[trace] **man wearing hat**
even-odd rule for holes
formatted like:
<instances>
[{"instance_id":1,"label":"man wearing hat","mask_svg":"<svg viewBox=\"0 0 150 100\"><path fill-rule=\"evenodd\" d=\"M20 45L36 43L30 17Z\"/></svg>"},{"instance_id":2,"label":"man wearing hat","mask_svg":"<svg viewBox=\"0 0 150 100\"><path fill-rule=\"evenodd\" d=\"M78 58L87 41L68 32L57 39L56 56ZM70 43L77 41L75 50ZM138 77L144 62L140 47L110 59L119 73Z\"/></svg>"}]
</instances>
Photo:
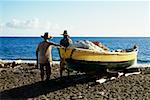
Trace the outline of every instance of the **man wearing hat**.
<instances>
[{"instance_id":1,"label":"man wearing hat","mask_svg":"<svg viewBox=\"0 0 150 100\"><path fill-rule=\"evenodd\" d=\"M64 33L60 35L63 35L63 39L61 39L60 44L61 45L65 47L65 50L71 43L72 45L72 40L70 39L68 34L66 29L65 31L64 29ZM60 75L62 78L62 71L66 68L64 67L65 65L65 59L62 59L61 57L60 62Z\"/></svg>"},{"instance_id":2,"label":"man wearing hat","mask_svg":"<svg viewBox=\"0 0 150 100\"><path fill-rule=\"evenodd\" d=\"M48 41L48 39L50 39L53 37L47 33L49 32L47 32L43 35L45 36L40 36L45 40L39 43L37 49L36 50L37 64L37 68L39 63L40 64L41 78L42 82L44 79L44 66L46 69L46 80L49 80L51 72L52 59L51 50L52 46L61 46L58 44L56 44Z\"/></svg>"},{"instance_id":3,"label":"man wearing hat","mask_svg":"<svg viewBox=\"0 0 150 100\"><path fill-rule=\"evenodd\" d=\"M72 40L70 39L68 34L66 29L65 31L64 29L64 33L60 35L63 35L63 39L61 39L60 44L61 45L67 48L71 43L72 45Z\"/></svg>"}]
</instances>

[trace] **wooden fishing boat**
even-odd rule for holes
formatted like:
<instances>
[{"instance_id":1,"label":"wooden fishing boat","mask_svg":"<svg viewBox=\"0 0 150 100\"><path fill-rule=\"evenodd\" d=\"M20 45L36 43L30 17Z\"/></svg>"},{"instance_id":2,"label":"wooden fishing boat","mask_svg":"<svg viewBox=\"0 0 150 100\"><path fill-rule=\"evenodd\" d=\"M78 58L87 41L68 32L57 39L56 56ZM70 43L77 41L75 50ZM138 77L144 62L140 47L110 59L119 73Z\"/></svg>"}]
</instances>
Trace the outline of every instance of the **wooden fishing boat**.
<instances>
[{"instance_id":1,"label":"wooden fishing boat","mask_svg":"<svg viewBox=\"0 0 150 100\"><path fill-rule=\"evenodd\" d=\"M77 48L59 48L59 54L61 59L64 59L65 63L66 61L67 68L78 71L83 72L96 72L108 69L122 70L127 68L128 67L129 67L136 63L137 59L137 54L138 50L137 47L135 47L130 49L124 50L119 50L103 52L99 52L87 49Z\"/></svg>"}]
</instances>

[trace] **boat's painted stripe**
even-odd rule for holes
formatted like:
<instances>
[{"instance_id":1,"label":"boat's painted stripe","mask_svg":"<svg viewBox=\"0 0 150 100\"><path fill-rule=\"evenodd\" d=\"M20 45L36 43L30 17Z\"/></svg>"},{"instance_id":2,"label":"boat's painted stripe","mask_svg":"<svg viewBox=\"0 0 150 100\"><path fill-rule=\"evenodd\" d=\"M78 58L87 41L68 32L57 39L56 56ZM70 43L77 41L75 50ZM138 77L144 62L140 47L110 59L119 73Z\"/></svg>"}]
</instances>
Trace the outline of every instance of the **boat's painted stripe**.
<instances>
[{"instance_id":1,"label":"boat's painted stripe","mask_svg":"<svg viewBox=\"0 0 150 100\"><path fill-rule=\"evenodd\" d=\"M123 61L112 62L108 62L104 61L105 62L99 61L90 61L82 60L70 59L66 59L66 61L70 61L81 62L87 63L87 64L91 63L96 64L94 63L98 64L102 64L106 63L104 64L108 63L106 64L115 63L113 64L118 63L123 63L130 62L131 61L131 62L136 60L132 59L134 60Z\"/></svg>"}]
</instances>

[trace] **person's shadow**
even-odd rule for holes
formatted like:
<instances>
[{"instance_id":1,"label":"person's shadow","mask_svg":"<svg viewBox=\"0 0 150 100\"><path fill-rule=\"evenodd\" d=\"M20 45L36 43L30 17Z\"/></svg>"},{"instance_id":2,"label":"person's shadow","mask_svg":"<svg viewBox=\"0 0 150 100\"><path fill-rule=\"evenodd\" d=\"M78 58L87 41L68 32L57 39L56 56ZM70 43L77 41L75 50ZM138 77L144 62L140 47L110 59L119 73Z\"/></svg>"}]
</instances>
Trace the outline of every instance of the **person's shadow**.
<instances>
[{"instance_id":1,"label":"person's shadow","mask_svg":"<svg viewBox=\"0 0 150 100\"><path fill-rule=\"evenodd\" d=\"M66 88L66 87L73 86L73 85L86 83L92 81L94 82L94 79L88 77L84 74L85 75L71 75L68 79L68 76L65 76L61 78L52 79L48 81L44 81L42 82L43 81L37 82L32 84L19 87L8 90L3 90L5 91L0 92L0 99L24 99L36 97L40 95L45 95L51 92Z\"/></svg>"}]
</instances>

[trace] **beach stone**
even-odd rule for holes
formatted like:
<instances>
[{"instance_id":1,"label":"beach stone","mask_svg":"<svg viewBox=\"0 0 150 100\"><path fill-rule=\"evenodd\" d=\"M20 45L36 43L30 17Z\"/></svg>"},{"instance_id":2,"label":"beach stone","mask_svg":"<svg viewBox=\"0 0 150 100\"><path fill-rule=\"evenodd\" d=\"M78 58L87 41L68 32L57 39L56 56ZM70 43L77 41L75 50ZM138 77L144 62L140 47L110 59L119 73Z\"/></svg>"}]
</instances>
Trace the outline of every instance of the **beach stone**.
<instances>
[{"instance_id":1,"label":"beach stone","mask_svg":"<svg viewBox=\"0 0 150 100\"><path fill-rule=\"evenodd\" d=\"M71 96L70 99L70 100L74 100L79 99L75 96Z\"/></svg>"},{"instance_id":2,"label":"beach stone","mask_svg":"<svg viewBox=\"0 0 150 100\"><path fill-rule=\"evenodd\" d=\"M2 63L4 64L4 68L10 68L11 67L11 63Z\"/></svg>"},{"instance_id":3,"label":"beach stone","mask_svg":"<svg viewBox=\"0 0 150 100\"><path fill-rule=\"evenodd\" d=\"M13 69L16 65L16 63L14 62L12 62L11 66Z\"/></svg>"},{"instance_id":4,"label":"beach stone","mask_svg":"<svg viewBox=\"0 0 150 100\"><path fill-rule=\"evenodd\" d=\"M0 68L3 68L4 66L4 64L2 63L0 63Z\"/></svg>"},{"instance_id":5,"label":"beach stone","mask_svg":"<svg viewBox=\"0 0 150 100\"><path fill-rule=\"evenodd\" d=\"M35 66L35 64L33 63L29 63L26 65L31 66Z\"/></svg>"},{"instance_id":6,"label":"beach stone","mask_svg":"<svg viewBox=\"0 0 150 100\"><path fill-rule=\"evenodd\" d=\"M22 73L21 70L17 69L14 69L13 72L14 74L18 74Z\"/></svg>"},{"instance_id":7,"label":"beach stone","mask_svg":"<svg viewBox=\"0 0 150 100\"><path fill-rule=\"evenodd\" d=\"M148 68L143 68L139 69L142 71L142 74L150 74L150 67L146 67Z\"/></svg>"},{"instance_id":8,"label":"beach stone","mask_svg":"<svg viewBox=\"0 0 150 100\"><path fill-rule=\"evenodd\" d=\"M101 92L96 93L99 94L103 96L104 96L105 92L101 91Z\"/></svg>"},{"instance_id":9,"label":"beach stone","mask_svg":"<svg viewBox=\"0 0 150 100\"><path fill-rule=\"evenodd\" d=\"M42 95L44 99L45 100L50 100L44 95Z\"/></svg>"},{"instance_id":10,"label":"beach stone","mask_svg":"<svg viewBox=\"0 0 150 100\"><path fill-rule=\"evenodd\" d=\"M1 74L3 74L7 72L7 70L3 68L0 69Z\"/></svg>"},{"instance_id":11,"label":"beach stone","mask_svg":"<svg viewBox=\"0 0 150 100\"><path fill-rule=\"evenodd\" d=\"M4 72L2 71L6 69L3 68L0 68L0 72Z\"/></svg>"}]
</instances>

